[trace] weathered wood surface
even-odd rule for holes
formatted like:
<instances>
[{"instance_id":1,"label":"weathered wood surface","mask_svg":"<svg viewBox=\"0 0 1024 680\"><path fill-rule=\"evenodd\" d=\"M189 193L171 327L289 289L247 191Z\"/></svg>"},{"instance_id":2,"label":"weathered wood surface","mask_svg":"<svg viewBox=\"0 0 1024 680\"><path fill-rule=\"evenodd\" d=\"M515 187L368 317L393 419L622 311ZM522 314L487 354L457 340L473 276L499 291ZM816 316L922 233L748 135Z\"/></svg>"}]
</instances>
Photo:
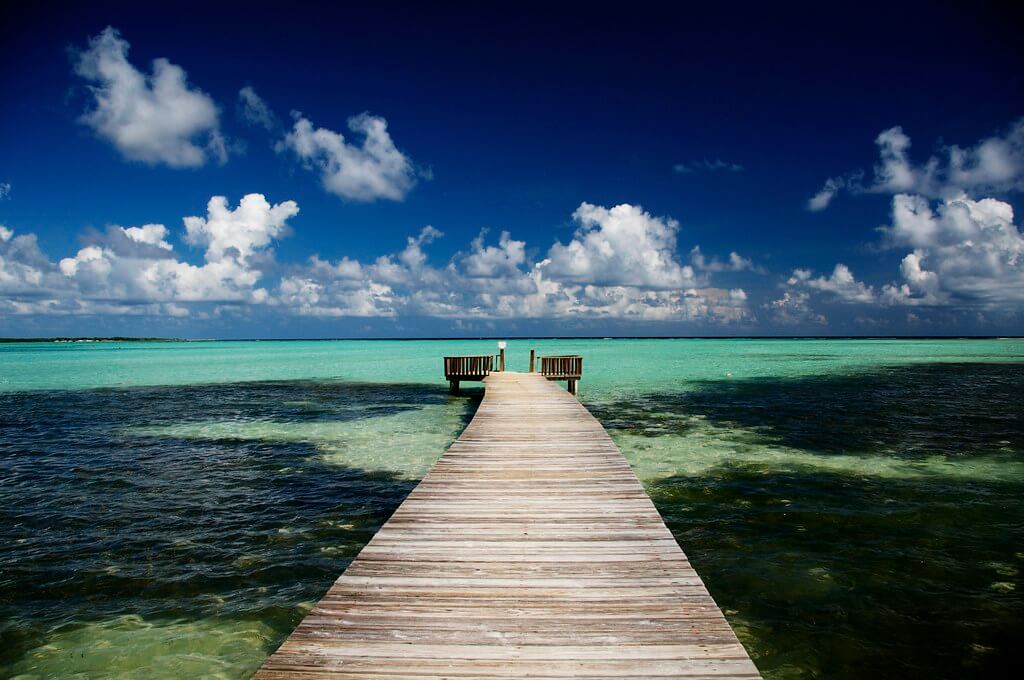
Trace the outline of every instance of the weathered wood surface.
<instances>
[{"instance_id":1,"label":"weathered wood surface","mask_svg":"<svg viewBox=\"0 0 1024 680\"><path fill-rule=\"evenodd\" d=\"M616 446L598 422L573 397L540 374L492 373L486 380L486 395L470 425L255 677L259 679L414 678L759 678L758 672Z\"/></svg>"},{"instance_id":2,"label":"weathered wood surface","mask_svg":"<svg viewBox=\"0 0 1024 680\"><path fill-rule=\"evenodd\" d=\"M547 356L541 357L541 373L549 379L559 379L574 378L578 379L582 377L582 371L583 357L578 355L569 355L565 356Z\"/></svg>"},{"instance_id":3,"label":"weathered wood surface","mask_svg":"<svg viewBox=\"0 0 1024 680\"><path fill-rule=\"evenodd\" d=\"M565 380L567 384L567 390L572 394L576 394L578 381L582 376L583 357L579 355L568 355L564 356L551 356L541 357L541 374L549 380Z\"/></svg>"},{"instance_id":4,"label":"weathered wood surface","mask_svg":"<svg viewBox=\"0 0 1024 680\"><path fill-rule=\"evenodd\" d=\"M492 372L494 356L490 355L481 355L477 356L447 356L443 358L446 379L481 380Z\"/></svg>"}]
</instances>

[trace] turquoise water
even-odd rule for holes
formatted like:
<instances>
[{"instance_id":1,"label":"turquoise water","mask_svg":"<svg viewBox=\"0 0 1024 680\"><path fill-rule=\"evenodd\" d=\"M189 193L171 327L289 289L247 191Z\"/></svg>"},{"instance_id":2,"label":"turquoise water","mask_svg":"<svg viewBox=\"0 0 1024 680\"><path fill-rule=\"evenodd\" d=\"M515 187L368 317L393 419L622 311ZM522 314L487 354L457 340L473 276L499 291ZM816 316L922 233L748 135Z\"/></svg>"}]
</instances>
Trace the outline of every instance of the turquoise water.
<instances>
[{"instance_id":1,"label":"turquoise water","mask_svg":"<svg viewBox=\"0 0 1024 680\"><path fill-rule=\"evenodd\" d=\"M0 677L247 677L282 640L471 418L479 393L451 397L441 376L441 355L495 352L494 341L341 341L51 344L0 345ZM983 677L1003 667L1024 633L1024 407L1024 340L526 340L508 342L508 369L525 371L530 347L542 354L583 353L586 367L579 397L609 429L766 677Z\"/></svg>"}]
</instances>

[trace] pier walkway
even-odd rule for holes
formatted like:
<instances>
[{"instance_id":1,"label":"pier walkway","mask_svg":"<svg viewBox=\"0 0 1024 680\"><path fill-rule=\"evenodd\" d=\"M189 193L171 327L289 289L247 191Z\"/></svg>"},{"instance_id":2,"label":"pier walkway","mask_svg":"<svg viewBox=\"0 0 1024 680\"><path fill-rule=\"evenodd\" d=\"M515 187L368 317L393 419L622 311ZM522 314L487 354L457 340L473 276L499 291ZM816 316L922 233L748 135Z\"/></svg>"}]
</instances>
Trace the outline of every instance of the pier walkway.
<instances>
[{"instance_id":1,"label":"pier walkway","mask_svg":"<svg viewBox=\"0 0 1024 680\"><path fill-rule=\"evenodd\" d=\"M487 376L485 396L471 423L256 676L260 680L348 678L660 678L759 678L758 672L627 463L598 421L570 393L536 373L498 372Z\"/></svg>"}]
</instances>

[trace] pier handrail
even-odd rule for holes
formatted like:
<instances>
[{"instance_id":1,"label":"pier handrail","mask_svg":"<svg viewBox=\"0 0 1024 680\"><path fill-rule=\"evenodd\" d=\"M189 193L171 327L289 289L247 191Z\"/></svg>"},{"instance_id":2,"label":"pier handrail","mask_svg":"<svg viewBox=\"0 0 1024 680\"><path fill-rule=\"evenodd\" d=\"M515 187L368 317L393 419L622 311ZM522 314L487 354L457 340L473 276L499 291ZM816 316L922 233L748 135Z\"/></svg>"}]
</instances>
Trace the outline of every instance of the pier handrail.
<instances>
[{"instance_id":1,"label":"pier handrail","mask_svg":"<svg viewBox=\"0 0 1024 680\"><path fill-rule=\"evenodd\" d=\"M481 378L489 375L493 369L494 355L472 355L470 356L444 356L444 369L446 378L473 377Z\"/></svg>"},{"instance_id":2,"label":"pier handrail","mask_svg":"<svg viewBox=\"0 0 1024 680\"><path fill-rule=\"evenodd\" d=\"M583 357L579 355L564 355L560 356L544 356L540 357L542 375L549 378L555 377L580 379L582 377Z\"/></svg>"}]
</instances>

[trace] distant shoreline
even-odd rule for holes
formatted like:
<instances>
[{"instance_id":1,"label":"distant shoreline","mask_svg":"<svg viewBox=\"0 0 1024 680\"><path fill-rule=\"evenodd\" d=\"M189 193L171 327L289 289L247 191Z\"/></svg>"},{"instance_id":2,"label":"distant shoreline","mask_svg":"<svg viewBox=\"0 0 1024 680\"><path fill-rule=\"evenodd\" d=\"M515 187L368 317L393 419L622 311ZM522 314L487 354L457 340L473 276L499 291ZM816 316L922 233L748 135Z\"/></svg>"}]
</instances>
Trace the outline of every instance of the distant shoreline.
<instances>
[{"instance_id":1,"label":"distant shoreline","mask_svg":"<svg viewBox=\"0 0 1024 680\"><path fill-rule=\"evenodd\" d=\"M0 343L85 343L108 342L180 342L186 340L175 338L137 337L123 337L116 336L112 337L62 337L40 338L0 338Z\"/></svg>"}]
</instances>

